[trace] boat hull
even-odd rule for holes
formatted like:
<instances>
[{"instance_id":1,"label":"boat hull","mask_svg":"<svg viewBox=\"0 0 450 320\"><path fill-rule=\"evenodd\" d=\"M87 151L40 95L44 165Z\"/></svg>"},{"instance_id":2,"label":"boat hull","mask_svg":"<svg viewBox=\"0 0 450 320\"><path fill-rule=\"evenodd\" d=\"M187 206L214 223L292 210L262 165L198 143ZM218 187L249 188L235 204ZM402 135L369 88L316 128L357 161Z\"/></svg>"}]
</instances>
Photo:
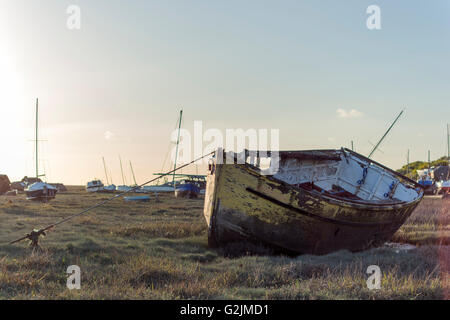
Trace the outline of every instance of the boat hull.
<instances>
[{"instance_id":1,"label":"boat hull","mask_svg":"<svg viewBox=\"0 0 450 320\"><path fill-rule=\"evenodd\" d=\"M101 187L87 187L86 190L87 192L92 193L98 192L102 192L104 191L104 187L100 186Z\"/></svg>"},{"instance_id":2,"label":"boat hull","mask_svg":"<svg viewBox=\"0 0 450 320\"><path fill-rule=\"evenodd\" d=\"M44 190L40 190L26 191L26 196L27 200L35 201L39 201L46 202L50 200L55 198L57 191L56 189L48 189Z\"/></svg>"},{"instance_id":3,"label":"boat hull","mask_svg":"<svg viewBox=\"0 0 450 320\"><path fill-rule=\"evenodd\" d=\"M322 196L299 188L295 188L269 176L262 176L248 164L228 164L224 165L215 165L213 172L207 178L204 213L208 228L209 245L218 246L237 241L247 241L263 243L286 251L304 254L324 254L343 249L359 251L388 241L410 215L423 197L406 204L390 204L376 205L360 202L351 202Z\"/></svg>"},{"instance_id":4,"label":"boat hull","mask_svg":"<svg viewBox=\"0 0 450 320\"><path fill-rule=\"evenodd\" d=\"M188 183L186 184L182 184L176 187L175 192L175 197L179 197L188 198L192 199L197 198L200 193L200 190L196 185Z\"/></svg>"},{"instance_id":5,"label":"boat hull","mask_svg":"<svg viewBox=\"0 0 450 320\"><path fill-rule=\"evenodd\" d=\"M174 192L174 187L172 186L146 186L142 189L145 190L147 192Z\"/></svg>"},{"instance_id":6,"label":"boat hull","mask_svg":"<svg viewBox=\"0 0 450 320\"><path fill-rule=\"evenodd\" d=\"M136 196L132 197L125 197L124 200L126 202L148 202L150 201L150 197L148 196Z\"/></svg>"},{"instance_id":7,"label":"boat hull","mask_svg":"<svg viewBox=\"0 0 450 320\"><path fill-rule=\"evenodd\" d=\"M176 190L175 193L175 197L180 198L185 198L194 199L198 198L198 193L188 190Z\"/></svg>"}]
</instances>

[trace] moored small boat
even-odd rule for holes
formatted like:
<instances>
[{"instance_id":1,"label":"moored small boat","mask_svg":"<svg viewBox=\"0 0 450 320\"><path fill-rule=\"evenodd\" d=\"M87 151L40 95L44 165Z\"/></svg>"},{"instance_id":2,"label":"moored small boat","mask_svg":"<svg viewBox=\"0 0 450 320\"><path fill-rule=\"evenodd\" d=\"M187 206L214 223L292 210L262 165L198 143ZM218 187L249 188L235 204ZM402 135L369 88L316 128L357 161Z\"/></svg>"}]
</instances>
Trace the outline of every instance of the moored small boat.
<instances>
[{"instance_id":1,"label":"moored small boat","mask_svg":"<svg viewBox=\"0 0 450 320\"><path fill-rule=\"evenodd\" d=\"M159 185L155 185L145 186L142 188L143 192L149 192L147 193L154 192L174 192L174 188L173 184L169 183L165 183L167 184Z\"/></svg>"},{"instance_id":2,"label":"moored small boat","mask_svg":"<svg viewBox=\"0 0 450 320\"><path fill-rule=\"evenodd\" d=\"M445 194L450 194L450 180L446 180L448 181L443 181L440 189L440 193Z\"/></svg>"},{"instance_id":3,"label":"moored small boat","mask_svg":"<svg viewBox=\"0 0 450 320\"><path fill-rule=\"evenodd\" d=\"M124 200L126 202L149 202L150 200L150 196L131 196L129 197L125 197Z\"/></svg>"},{"instance_id":4,"label":"moored small boat","mask_svg":"<svg viewBox=\"0 0 450 320\"><path fill-rule=\"evenodd\" d=\"M104 191L104 184L99 180L94 180L89 182L88 182L86 187L86 191L89 192L100 192Z\"/></svg>"},{"instance_id":5,"label":"moored small boat","mask_svg":"<svg viewBox=\"0 0 450 320\"><path fill-rule=\"evenodd\" d=\"M417 183L421 185L424 190L424 194L427 195L435 195L438 191L439 187L437 183L434 180L430 179L425 179L425 178L417 181Z\"/></svg>"},{"instance_id":6,"label":"moored small boat","mask_svg":"<svg viewBox=\"0 0 450 320\"><path fill-rule=\"evenodd\" d=\"M189 198L193 199L198 197L200 193L200 188L196 185L192 183L185 183L183 184L177 185L175 189L175 196L178 197Z\"/></svg>"},{"instance_id":7,"label":"moored small boat","mask_svg":"<svg viewBox=\"0 0 450 320\"><path fill-rule=\"evenodd\" d=\"M337 150L283 151L268 155L275 170L271 172L264 170L260 164L264 155L260 152L229 153L227 159L232 159L231 164L222 164L226 154L219 150L210 164L205 199L204 213L208 226L208 237L210 246L218 246L237 241L251 241L263 243L285 251L298 253L323 254L342 249L357 251L381 244L389 240L409 216L423 198L423 190L417 183L374 161L348 149Z\"/></svg>"},{"instance_id":8,"label":"moored small boat","mask_svg":"<svg viewBox=\"0 0 450 320\"><path fill-rule=\"evenodd\" d=\"M132 190L134 188L129 186L123 185L119 186L117 186L117 191L122 192L128 192Z\"/></svg>"},{"instance_id":9,"label":"moored small boat","mask_svg":"<svg viewBox=\"0 0 450 320\"><path fill-rule=\"evenodd\" d=\"M104 186L102 191L100 192L111 193L112 193L116 191L116 186L114 184L110 184L112 185Z\"/></svg>"},{"instance_id":10,"label":"moored small boat","mask_svg":"<svg viewBox=\"0 0 450 320\"><path fill-rule=\"evenodd\" d=\"M49 184L42 182L36 182L30 186L25 190L26 194L27 200L38 201L42 201L46 202L50 200L55 198L57 192L57 188Z\"/></svg>"}]
</instances>

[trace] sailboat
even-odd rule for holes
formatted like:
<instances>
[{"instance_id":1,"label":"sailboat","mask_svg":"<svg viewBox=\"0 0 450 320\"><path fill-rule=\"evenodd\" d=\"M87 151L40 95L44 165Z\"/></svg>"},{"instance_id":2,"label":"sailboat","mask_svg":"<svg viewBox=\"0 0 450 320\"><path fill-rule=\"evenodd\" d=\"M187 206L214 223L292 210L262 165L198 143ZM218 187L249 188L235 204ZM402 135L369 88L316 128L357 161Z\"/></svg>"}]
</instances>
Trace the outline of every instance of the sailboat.
<instances>
[{"instance_id":1,"label":"sailboat","mask_svg":"<svg viewBox=\"0 0 450 320\"><path fill-rule=\"evenodd\" d=\"M417 183L421 185L424 190L425 195L433 195L437 194L438 190L438 186L436 182L432 177L433 172L435 167L431 167L430 162L431 164L430 155L430 151L428 151L428 169L421 170L417 170L418 176L419 174L419 180L418 178Z\"/></svg>"},{"instance_id":2,"label":"sailboat","mask_svg":"<svg viewBox=\"0 0 450 320\"><path fill-rule=\"evenodd\" d=\"M175 190L175 177L178 175L174 172L172 176L172 181L168 181L167 179L167 175L164 177L165 181L163 184L159 185L160 184L156 185L145 186L142 188L143 192L174 192ZM177 147L174 168L176 168L177 156L178 153L179 137L181 126L183 111L181 109L178 124L178 132ZM162 174L155 173L155 175L160 175Z\"/></svg>"},{"instance_id":3,"label":"sailboat","mask_svg":"<svg viewBox=\"0 0 450 320\"><path fill-rule=\"evenodd\" d=\"M122 192L126 192L131 190L133 188L129 186L127 186L125 176L123 170L122 161L120 155L119 157L120 164L122 179L123 185L117 187L117 190Z\"/></svg>"},{"instance_id":4,"label":"sailboat","mask_svg":"<svg viewBox=\"0 0 450 320\"><path fill-rule=\"evenodd\" d=\"M206 175L177 174L175 171L171 174L154 173L156 174L154 175L163 176L165 180L165 183L161 185L155 185L145 186L142 188L143 192L174 192L176 197L183 197L196 198L200 194L204 194L206 187ZM180 133L182 121L183 114L183 110L180 110L180 113L178 123L178 135L176 145L176 149L174 163L174 170L176 169L177 165L178 148L180 141ZM172 181L168 181L168 179L171 175Z\"/></svg>"},{"instance_id":5,"label":"sailboat","mask_svg":"<svg viewBox=\"0 0 450 320\"><path fill-rule=\"evenodd\" d=\"M440 189L439 193L443 194L445 196L450 195L450 133L449 124L447 124L447 155L448 167L446 180L443 180L440 184Z\"/></svg>"},{"instance_id":6,"label":"sailboat","mask_svg":"<svg viewBox=\"0 0 450 320\"><path fill-rule=\"evenodd\" d=\"M138 187L138 184L135 175L131 160L129 161L131 172L133 179L134 183L135 184L131 187L134 188L134 192L139 193L147 193L147 192L144 188L140 187Z\"/></svg>"},{"instance_id":7,"label":"sailboat","mask_svg":"<svg viewBox=\"0 0 450 320\"><path fill-rule=\"evenodd\" d=\"M104 185L102 181L97 179L96 179L87 183L86 190L88 192L100 192L104 191Z\"/></svg>"},{"instance_id":8,"label":"sailboat","mask_svg":"<svg viewBox=\"0 0 450 320\"><path fill-rule=\"evenodd\" d=\"M38 136L38 122L39 102L36 98L36 117L35 140L35 149L36 171L36 180L39 181L30 185L25 189L26 195L27 200L48 202L47 201L55 198L57 192L57 188L47 183L40 181L40 177L44 177L44 174L40 175L39 172L38 144L39 141Z\"/></svg>"},{"instance_id":9,"label":"sailboat","mask_svg":"<svg viewBox=\"0 0 450 320\"><path fill-rule=\"evenodd\" d=\"M97 179L88 182L86 187L86 191L92 193L96 192L107 193L112 193L116 191L116 187L112 182L112 176L111 179L111 185L109 182L108 174L104 157L102 157L106 180L106 187L104 184L101 180Z\"/></svg>"},{"instance_id":10,"label":"sailboat","mask_svg":"<svg viewBox=\"0 0 450 320\"><path fill-rule=\"evenodd\" d=\"M108 178L108 175L105 161L104 157L102 157L104 168L106 180L107 185L103 188L102 192L112 193L116 191L116 187L112 182L112 176L111 179L111 184Z\"/></svg>"},{"instance_id":11,"label":"sailboat","mask_svg":"<svg viewBox=\"0 0 450 320\"><path fill-rule=\"evenodd\" d=\"M173 184L175 192L175 197L190 198L197 198L201 193L205 194L206 184L206 176L196 175L190 175L176 174L174 171L173 176ZM178 148L180 137L181 122L182 114L182 109L180 115L180 121L178 131L178 135L176 153L175 158L174 169L175 171L177 163ZM176 176L181 177L181 181L177 184L175 178Z\"/></svg>"}]
</instances>

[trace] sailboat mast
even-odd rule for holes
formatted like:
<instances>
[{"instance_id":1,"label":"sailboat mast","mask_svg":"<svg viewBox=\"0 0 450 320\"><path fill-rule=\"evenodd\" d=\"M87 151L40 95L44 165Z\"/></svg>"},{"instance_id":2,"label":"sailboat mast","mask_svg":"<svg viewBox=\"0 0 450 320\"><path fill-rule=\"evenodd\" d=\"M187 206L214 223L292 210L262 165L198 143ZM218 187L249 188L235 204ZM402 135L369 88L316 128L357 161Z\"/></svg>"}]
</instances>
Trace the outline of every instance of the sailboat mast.
<instances>
[{"instance_id":1,"label":"sailboat mast","mask_svg":"<svg viewBox=\"0 0 450 320\"><path fill-rule=\"evenodd\" d=\"M449 162L450 164L450 135L449 124L447 124L447 159Z\"/></svg>"},{"instance_id":2,"label":"sailboat mast","mask_svg":"<svg viewBox=\"0 0 450 320\"><path fill-rule=\"evenodd\" d=\"M122 164L121 157L119 156L121 171L123 183L123 185L127 185L125 183L124 173L123 172L123 168Z\"/></svg>"},{"instance_id":3,"label":"sailboat mast","mask_svg":"<svg viewBox=\"0 0 450 320\"><path fill-rule=\"evenodd\" d=\"M449 167L447 172L447 176L446 180L449 180L450 174L450 135L449 124L447 124L447 162Z\"/></svg>"},{"instance_id":4,"label":"sailboat mast","mask_svg":"<svg viewBox=\"0 0 450 320\"><path fill-rule=\"evenodd\" d=\"M368 158L372 158L371 157L376 150L387 135L393 127L403 113L404 112L403 109L400 113L388 129L379 141L375 146L369 155Z\"/></svg>"},{"instance_id":5,"label":"sailboat mast","mask_svg":"<svg viewBox=\"0 0 450 320\"><path fill-rule=\"evenodd\" d=\"M134 172L131 161L130 162L130 166L134 182L135 186L139 185L137 184Z\"/></svg>"},{"instance_id":6,"label":"sailboat mast","mask_svg":"<svg viewBox=\"0 0 450 320\"><path fill-rule=\"evenodd\" d=\"M36 169L36 178L39 178L39 174L38 157L38 98L36 98L36 115L35 138L35 151Z\"/></svg>"},{"instance_id":7,"label":"sailboat mast","mask_svg":"<svg viewBox=\"0 0 450 320\"><path fill-rule=\"evenodd\" d=\"M178 133L176 149L174 165L174 169L175 171L177 167L178 146L179 147L180 134L182 119L183 110L180 111L180 116L178 129ZM173 184L175 190L175 172L174 170L173 176Z\"/></svg>"},{"instance_id":8,"label":"sailboat mast","mask_svg":"<svg viewBox=\"0 0 450 320\"><path fill-rule=\"evenodd\" d=\"M108 175L107 171L104 157L102 157L104 168L106 178L106 182L108 186L109 184Z\"/></svg>"},{"instance_id":9,"label":"sailboat mast","mask_svg":"<svg viewBox=\"0 0 450 320\"><path fill-rule=\"evenodd\" d=\"M408 148L407 155L407 176L409 176L409 169L410 159L409 161L410 157L410 151Z\"/></svg>"},{"instance_id":10,"label":"sailboat mast","mask_svg":"<svg viewBox=\"0 0 450 320\"><path fill-rule=\"evenodd\" d=\"M111 185L113 185L114 184L111 170L109 170L109 176L111 180Z\"/></svg>"}]
</instances>

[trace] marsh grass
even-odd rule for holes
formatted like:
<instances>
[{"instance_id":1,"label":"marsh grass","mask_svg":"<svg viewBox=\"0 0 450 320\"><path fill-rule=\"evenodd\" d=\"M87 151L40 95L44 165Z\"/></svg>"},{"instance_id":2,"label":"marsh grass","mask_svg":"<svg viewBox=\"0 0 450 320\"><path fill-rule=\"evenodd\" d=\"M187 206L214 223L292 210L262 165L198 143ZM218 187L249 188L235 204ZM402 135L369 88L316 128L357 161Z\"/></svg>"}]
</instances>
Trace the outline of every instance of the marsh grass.
<instances>
[{"instance_id":1,"label":"marsh grass","mask_svg":"<svg viewBox=\"0 0 450 320\"><path fill-rule=\"evenodd\" d=\"M201 235L206 235L206 224L202 221L198 221L195 223L184 221L154 221L156 222L145 223L134 226L120 226L111 228L109 232L115 236L128 237L133 237L162 238L172 239L189 237Z\"/></svg>"},{"instance_id":2,"label":"marsh grass","mask_svg":"<svg viewBox=\"0 0 450 320\"><path fill-rule=\"evenodd\" d=\"M447 198L439 199L427 198L423 200L405 223L393 237L393 242L410 243L417 245L423 245L427 244L432 245L450 245L450 197L445 197Z\"/></svg>"},{"instance_id":3,"label":"marsh grass","mask_svg":"<svg viewBox=\"0 0 450 320\"><path fill-rule=\"evenodd\" d=\"M43 250L32 254L26 243L10 246L7 242L31 230L54 222L105 198L105 195L86 194L81 188L71 187L68 193L59 194L49 205L26 202L23 195L13 198L0 197L0 299L256 299L441 299L450 297L448 290L450 247L444 245L449 225L448 203L438 199L425 199L395 236L394 241L417 244L417 248L409 251L383 247L356 253L341 251L323 256L289 256L274 253L271 249L256 244L236 243L214 250L207 247L207 229L202 214L203 200L176 199L171 195L160 194L157 202L129 204L119 199L108 205L60 226L51 232L42 241ZM82 274L81 290L66 289L67 267L74 264L80 266ZM379 265L382 272L381 290L369 290L366 285L368 265Z\"/></svg>"}]
</instances>

